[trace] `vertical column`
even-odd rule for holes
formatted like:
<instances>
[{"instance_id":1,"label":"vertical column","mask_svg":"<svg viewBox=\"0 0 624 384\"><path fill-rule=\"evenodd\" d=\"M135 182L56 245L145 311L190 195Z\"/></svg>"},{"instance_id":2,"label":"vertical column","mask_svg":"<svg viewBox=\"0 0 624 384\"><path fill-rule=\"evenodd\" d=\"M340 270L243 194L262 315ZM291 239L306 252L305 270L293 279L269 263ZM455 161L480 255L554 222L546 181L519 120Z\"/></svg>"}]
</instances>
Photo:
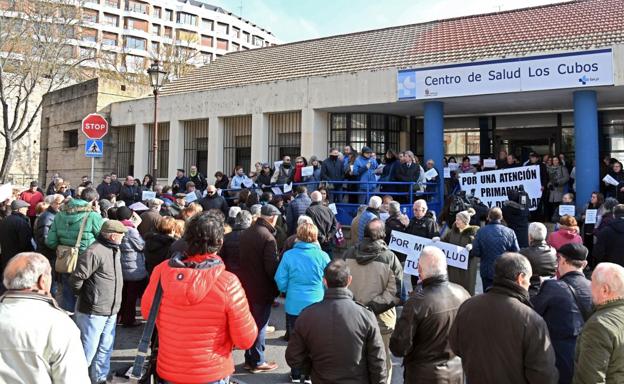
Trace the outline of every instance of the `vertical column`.
<instances>
[{"instance_id":1,"label":"vertical column","mask_svg":"<svg viewBox=\"0 0 624 384\"><path fill-rule=\"evenodd\" d=\"M263 113L256 113L252 115L252 131L251 154L251 168L257 161L264 162L269 161L269 128L268 115ZM247 169L244 171L248 172L250 170Z\"/></svg>"},{"instance_id":2,"label":"vertical column","mask_svg":"<svg viewBox=\"0 0 624 384\"><path fill-rule=\"evenodd\" d=\"M207 173L206 177L209 184L214 183L214 174L218 171L223 171L224 143L224 123L222 118L215 116L211 116L209 119L209 131L207 165Z\"/></svg>"},{"instance_id":3,"label":"vertical column","mask_svg":"<svg viewBox=\"0 0 624 384\"><path fill-rule=\"evenodd\" d=\"M148 154L149 148L152 148L152 143L148 142L149 135L147 125L142 123L138 123L135 125L134 138L134 176L140 178L144 175L152 171L148 172ZM118 175L121 177L125 177L127 175Z\"/></svg>"},{"instance_id":4,"label":"vertical column","mask_svg":"<svg viewBox=\"0 0 624 384\"><path fill-rule=\"evenodd\" d=\"M435 162L435 167L439 175L438 179L437 194L436 200L439 204L439 211L435 213L439 215L442 209L444 197L443 159L444 153L444 119L443 102L431 101L424 104L424 162L431 158Z\"/></svg>"},{"instance_id":5,"label":"vertical column","mask_svg":"<svg viewBox=\"0 0 624 384\"><path fill-rule=\"evenodd\" d=\"M169 123L169 151L167 180L172 180L175 176L178 168L184 168L184 132L185 134L184 122L177 120L171 120ZM189 172L188 168L186 171Z\"/></svg>"},{"instance_id":6,"label":"vertical column","mask_svg":"<svg viewBox=\"0 0 624 384\"><path fill-rule=\"evenodd\" d=\"M489 117L479 117L478 120L480 136L480 157L484 158L492 154L491 143L489 132Z\"/></svg>"},{"instance_id":7,"label":"vertical column","mask_svg":"<svg viewBox=\"0 0 624 384\"><path fill-rule=\"evenodd\" d=\"M328 124L328 113L323 111L318 111L311 108L301 110L301 155L309 159L313 155L317 156L320 159L327 157L328 151L328 133L329 129Z\"/></svg>"},{"instance_id":8,"label":"vertical column","mask_svg":"<svg viewBox=\"0 0 624 384\"><path fill-rule=\"evenodd\" d=\"M598 138L599 134L597 104L597 97L595 91L577 91L573 93L574 111L575 139L576 179L576 202L577 210L581 209L584 205L591 197L591 193L599 189L599 145Z\"/></svg>"}]
</instances>

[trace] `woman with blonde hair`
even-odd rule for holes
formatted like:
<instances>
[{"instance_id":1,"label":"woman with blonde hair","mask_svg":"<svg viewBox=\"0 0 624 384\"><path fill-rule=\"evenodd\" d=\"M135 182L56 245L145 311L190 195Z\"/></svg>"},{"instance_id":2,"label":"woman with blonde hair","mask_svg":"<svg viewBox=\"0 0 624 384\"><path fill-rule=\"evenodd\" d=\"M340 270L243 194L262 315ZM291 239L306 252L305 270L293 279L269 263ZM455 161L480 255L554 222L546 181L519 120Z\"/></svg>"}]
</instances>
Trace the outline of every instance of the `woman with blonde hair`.
<instances>
[{"instance_id":1,"label":"woman with blonde hair","mask_svg":"<svg viewBox=\"0 0 624 384\"><path fill-rule=\"evenodd\" d=\"M555 232L551 233L548 237L547 243L551 246L557 250L562 246L566 244L573 243L577 243L582 244L583 240L579 234L580 231L576 220L573 216L565 215L560 219L559 224L560 224L559 229Z\"/></svg>"}]
</instances>

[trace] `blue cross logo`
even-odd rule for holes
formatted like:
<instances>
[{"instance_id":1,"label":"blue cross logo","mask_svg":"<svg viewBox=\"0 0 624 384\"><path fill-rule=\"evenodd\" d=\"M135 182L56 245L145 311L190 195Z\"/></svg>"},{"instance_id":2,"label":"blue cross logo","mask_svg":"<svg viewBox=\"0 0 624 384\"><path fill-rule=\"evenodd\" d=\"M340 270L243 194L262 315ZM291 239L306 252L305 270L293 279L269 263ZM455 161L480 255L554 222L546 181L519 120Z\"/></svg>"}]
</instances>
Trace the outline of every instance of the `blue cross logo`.
<instances>
[{"instance_id":1,"label":"blue cross logo","mask_svg":"<svg viewBox=\"0 0 624 384\"><path fill-rule=\"evenodd\" d=\"M586 85L589 80L585 74L583 77L579 78L579 82L583 84L581 85Z\"/></svg>"}]
</instances>

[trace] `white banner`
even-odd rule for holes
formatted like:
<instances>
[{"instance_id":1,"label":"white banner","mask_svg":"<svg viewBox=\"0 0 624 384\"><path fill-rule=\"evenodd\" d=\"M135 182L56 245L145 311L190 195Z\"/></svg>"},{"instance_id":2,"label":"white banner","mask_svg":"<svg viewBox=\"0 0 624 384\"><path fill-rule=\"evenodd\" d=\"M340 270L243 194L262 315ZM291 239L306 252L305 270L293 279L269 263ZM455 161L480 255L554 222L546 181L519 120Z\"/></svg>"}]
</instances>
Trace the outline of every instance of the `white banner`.
<instances>
[{"instance_id":1,"label":"white banner","mask_svg":"<svg viewBox=\"0 0 624 384\"><path fill-rule=\"evenodd\" d=\"M465 248L439 241L435 242L429 239L392 230L391 234L391 238L388 246L391 250L406 254L407 256L404 269L404 273L417 276L418 275L417 266L421 251L426 246L434 246L442 250L446 255L448 265L462 269L467 271L468 265L468 257L469 251Z\"/></svg>"},{"instance_id":2,"label":"white banner","mask_svg":"<svg viewBox=\"0 0 624 384\"><path fill-rule=\"evenodd\" d=\"M443 98L450 97L556 89L592 87L614 84L613 55L611 48L597 50L544 55L448 65L399 71L397 75L398 100Z\"/></svg>"},{"instance_id":3,"label":"white banner","mask_svg":"<svg viewBox=\"0 0 624 384\"><path fill-rule=\"evenodd\" d=\"M483 203L491 207L497 206L501 207L503 202L508 200L507 195L508 191L513 189L519 190L521 185L529 197L528 206L531 211L536 210L542 195L540 176L540 169L538 165L531 166L512 168L500 170L481 172L475 174L465 173L459 175L460 186L462 191L465 191L480 199Z\"/></svg>"}]
</instances>

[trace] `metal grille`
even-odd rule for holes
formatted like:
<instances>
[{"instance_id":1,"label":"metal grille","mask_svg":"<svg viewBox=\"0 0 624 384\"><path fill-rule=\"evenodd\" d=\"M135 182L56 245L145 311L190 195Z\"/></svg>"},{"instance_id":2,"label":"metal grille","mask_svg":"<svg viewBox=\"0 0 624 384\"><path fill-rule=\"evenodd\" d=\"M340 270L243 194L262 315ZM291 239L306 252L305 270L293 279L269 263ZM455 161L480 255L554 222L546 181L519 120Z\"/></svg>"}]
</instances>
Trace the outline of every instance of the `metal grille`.
<instances>
[{"instance_id":1,"label":"metal grille","mask_svg":"<svg viewBox=\"0 0 624 384\"><path fill-rule=\"evenodd\" d=\"M269 164L281 159L285 156L295 157L300 155L301 151L301 111L294 112L268 114L269 134ZM255 160L263 161L263 159L257 159Z\"/></svg>"},{"instance_id":2,"label":"metal grille","mask_svg":"<svg viewBox=\"0 0 624 384\"><path fill-rule=\"evenodd\" d=\"M223 172L227 175L232 175L235 165L240 165L244 167L245 171L249 171L251 164L251 148L252 118L250 114L244 116L228 117L224 119L224 151Z\"/></svg>"},{"instance_id":3,"label":"metal grille","mask_svg":"<svg viewBox=\"0 0 624 384\"><path fill-rule=\"evenodd\" d=\"M113 128L117 131L117 142L116 171L120 178L123 178L128 175L133 175L134 169L134 144L135 126L124 126L122 127Z\"/></svg>"},{"instance_id":4,"label":"metal grille","mask_svg":"<svg viewBox=\"0 0 624 384\"><path fill-rule=\"evenodd\" d=\"M399 116L380 114L356 113L335 113L329 115L330 123L330 137L329 146L342 150L343 146L351 144L357 151L361 151L362 147L369 146L378 154L384 153L389 149L398 150L399 144L399 133L406 125L406 119Z\"/></svg>"},{"instance_id":5,"label":"metal grille","mask_svg":"<svg viewBox=\"0 0 624 384\"><path fill-rule=\"evenodd\" d=\"M158 174L153 176L156 178L166 178L168 173L169 151L169 122L164 122L162 123L158 123ZM149 145L148 158L148 172L153 173L153 147L154 133L153 124L148 124L148 141ZM134 175L137 177L142 177L142 175Z\"/></svg>"},{"instance_id":6,"label":"metal grille","mask_svg":"<svg viewBox=\"0 0 624 384\"><path fill-rule=\"evenodd\" d=\"M208 146L209 124L208 118L203 120L184 121L184 169L189 170L192 165L196 165L200 173L206 175L207 166Z\"/></svg>"}]
</instances>

